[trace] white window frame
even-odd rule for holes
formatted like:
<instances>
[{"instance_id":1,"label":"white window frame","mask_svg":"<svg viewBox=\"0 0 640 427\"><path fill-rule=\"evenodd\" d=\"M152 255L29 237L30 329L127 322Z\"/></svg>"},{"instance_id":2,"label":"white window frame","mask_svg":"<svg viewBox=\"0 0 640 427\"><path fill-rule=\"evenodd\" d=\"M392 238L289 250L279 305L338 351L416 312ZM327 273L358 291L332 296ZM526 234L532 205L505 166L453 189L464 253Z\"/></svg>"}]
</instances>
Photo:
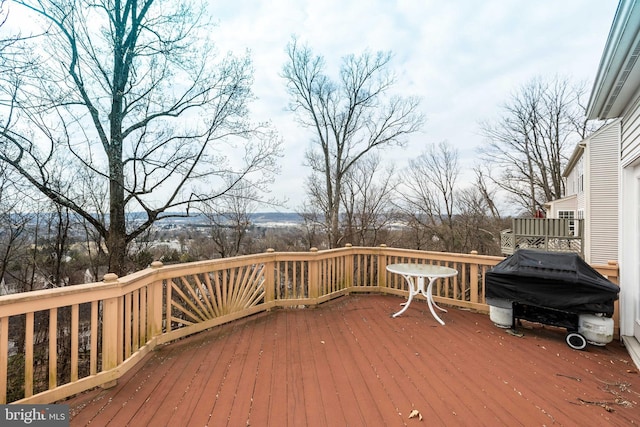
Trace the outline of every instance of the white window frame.
<instances>
[{"instance_id":1,"label":"white window frame","mask_svg":"<svg viewBox=\"0 0 640 427\"><path fill-rule=\"evenodd\" d=\"M584 165L583 158L580 158L576 167L577 171L577 189L576 193L580 193L584 192Z\"/></svg>"},{"instance_id":2,"label":"white window frame","mask_svg":"<svg viewBox=\"0 0 640 427\"><path fill-rule=\"evenodd\" d=\"M558 210L557 215L558 219L565 219L569 220L569 228L570 234L575 236L575 226L576 212L573 210Z\"/></svg>"}]
</instances>

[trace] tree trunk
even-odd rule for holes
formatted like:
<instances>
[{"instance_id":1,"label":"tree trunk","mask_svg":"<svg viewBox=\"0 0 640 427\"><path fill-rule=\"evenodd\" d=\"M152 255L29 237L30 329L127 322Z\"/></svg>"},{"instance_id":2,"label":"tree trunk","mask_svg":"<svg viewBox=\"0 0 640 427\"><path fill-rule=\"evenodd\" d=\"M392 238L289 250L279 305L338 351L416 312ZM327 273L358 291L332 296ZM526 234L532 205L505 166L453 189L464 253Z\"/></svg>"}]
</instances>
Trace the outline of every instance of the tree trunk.
<instances>
[{"instance_id":1,"label":"tree trunk","mask_svg":"<svg viewBox=\"0 0 640 427\"><path fill-rule=\"evenodd\" d=\"M126 222L124 204L124 195L123 188L118 179L112 175L110 182L110 215L108 236L106 240L109 258L109 271L120 276L126 275L126 254L127 250L126 231ZM122 175L122 170L116 164L115 171L115 176Z\"/></svg>"},{"instance_id":2,"label":"tree trunk","mask_svg":"<svg viewBox=\"0 0 640 427\"><path fill-rule=\"evenodd\" d=\"M125 205L124 182L124 172L122 160L122 149L121 134L119 131L121 124L118 119L112 118L112 125L111 146L109 151L110 175L109 185L110 197L110 212L108 232L106 242L109 258L109 272L114 273L120 276L126 275L126 255L127 251ZM116 104L114 101L114 108L118 108ZM115 114L113 116L120 116Z\"/></svg>"}]
</instances>

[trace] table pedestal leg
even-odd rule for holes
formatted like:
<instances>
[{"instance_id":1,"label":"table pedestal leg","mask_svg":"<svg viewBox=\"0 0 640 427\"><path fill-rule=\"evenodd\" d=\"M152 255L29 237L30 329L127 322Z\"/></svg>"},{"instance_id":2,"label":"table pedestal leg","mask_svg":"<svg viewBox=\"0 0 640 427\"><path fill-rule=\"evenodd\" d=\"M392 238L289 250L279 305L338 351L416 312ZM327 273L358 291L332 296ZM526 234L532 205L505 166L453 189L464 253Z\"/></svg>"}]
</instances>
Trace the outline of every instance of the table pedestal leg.
<instances>
[{"instance_id":1,"label":"table pedestal leg","mask_svg":"<svg viewBox=\"0 0 640 427\"><path fill-rule=\"evenodd\" d=\"M408 308L413 298L419 291L414 281L413 277L409 276L404 276L408 284L409 292L408 300L404 303L400 304L404 306L401 310L391 316L394 318L404 313Z\"/></svg>"},{"instance_id":2,"label":"table pedestal leg","mask_svg":"<svg viewBox=\"0 0 640 427\"><path fill-rule=\"evenodd\" d=\"M444 321L437 315L433 308L434 306L441 311L446 312L448 311L438 306L433 299L432 288L433 284L437 278L431 278L427 287L426 294L423 290L423 295L426 297L429 309L434 318L442 325L445 325Z\"/></svg>"},{"instance_id":3,"label":"table pedestal leg","mask_svg":"<svg viewBox=\"0 0 640 427\"><path fill-rule=\"evenodd\" d=\"M424 284L424 277L417 277L417 283L415 282L415 278L411 276L405 275L405 278L408 284L409 292L408 300L403 304L402 302L403 308L399 311L391 316L394 318L402 314L407 310L415 295L421 293L426 298L429 309L432 315L441 325L445 325L444 321L436 314L434 307L443 312L447 312L447 310L438 306L433 299L432 290L433 283L438 279L435 277L430 279L426 290Z\"/></svg>"}]
</instances>

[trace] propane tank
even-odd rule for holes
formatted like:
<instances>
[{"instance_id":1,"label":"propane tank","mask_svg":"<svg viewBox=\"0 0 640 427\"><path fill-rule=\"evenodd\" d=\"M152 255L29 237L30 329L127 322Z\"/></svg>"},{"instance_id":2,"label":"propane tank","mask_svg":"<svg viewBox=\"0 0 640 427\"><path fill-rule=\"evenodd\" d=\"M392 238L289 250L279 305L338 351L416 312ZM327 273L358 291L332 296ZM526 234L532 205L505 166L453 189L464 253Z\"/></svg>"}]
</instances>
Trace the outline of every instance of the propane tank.
<instances>
[{"instance_id":1,"label":"propane tank","mask_svg":"<svg viewBox=\"0 0 640 427\"><path fill-rule=\"evenodd\" d=\"M497 327L504 328L509 328L512 326L513 316L512 302L508 300L504 299L492 298L487 298L486 301L489 306L490 314L490 319Z\"/></svg>"},{"instance_id":2,"label":"propane tank","mask_svg":"<svg viewBox=\"0 0 640 427\"><path fill-rule=\"evenodd\" d=\"M579 325L578 332L584 336L589 343L596 345L604 346L605 345L613 340L614 322L612 318L590 314L581 314L579 317Z\"/></svg>"}]
</instances>

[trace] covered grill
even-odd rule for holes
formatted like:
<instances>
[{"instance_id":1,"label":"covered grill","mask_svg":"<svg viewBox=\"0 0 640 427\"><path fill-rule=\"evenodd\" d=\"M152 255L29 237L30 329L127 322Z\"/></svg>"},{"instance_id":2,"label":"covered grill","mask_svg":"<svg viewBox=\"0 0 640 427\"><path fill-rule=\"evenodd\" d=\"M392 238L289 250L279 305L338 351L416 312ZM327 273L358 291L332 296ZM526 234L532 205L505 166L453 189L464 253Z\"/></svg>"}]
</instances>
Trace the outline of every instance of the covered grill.
<instances>
[{"instance_id":1,"label":"covered grill","mask_svg":"<svg viewBox=\"0 0 640 427\"><path fill-rule=\"evenodd\" d=\"M511 326L515 327L516 319L523 319L568 328L567 343L574 348L585 348L586 342L581 330L581 324L586 323L587 328L592 327L596 317L609 320L603 322L611 324L611 338L613 333L613 325L611 317L614 311L614 302L618 299L619 287L597 272L576 254L520 249L487 272L485 280L488 305L512 310ZM594 344L603 344L597 340L590 340Z\"/></svg>"}]
</instances>

